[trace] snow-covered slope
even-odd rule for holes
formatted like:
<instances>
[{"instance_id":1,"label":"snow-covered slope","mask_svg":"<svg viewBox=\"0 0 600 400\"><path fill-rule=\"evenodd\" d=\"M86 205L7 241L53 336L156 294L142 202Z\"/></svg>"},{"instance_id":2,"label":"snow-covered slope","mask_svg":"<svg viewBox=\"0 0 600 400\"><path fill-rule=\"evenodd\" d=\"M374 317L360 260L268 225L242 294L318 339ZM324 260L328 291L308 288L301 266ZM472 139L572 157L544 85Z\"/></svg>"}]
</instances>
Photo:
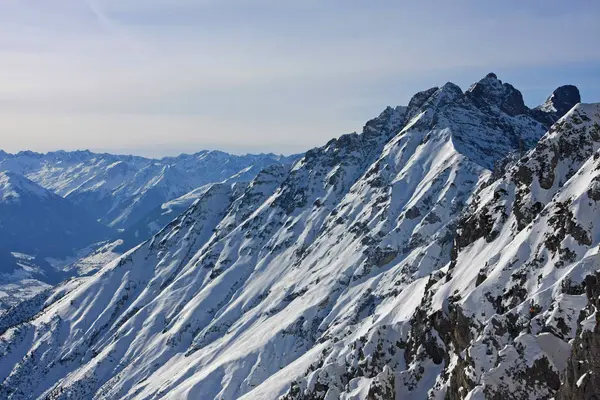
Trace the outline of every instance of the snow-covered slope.
<instances>
[{"instance_id":1,"label":"snow-covered slope","mask_svg":"<svg viewBox=\"0 0 600 400\"><path fill-rule=\"evenodd\" d=\"M146 240L182 213L207 192L215 183L211 183L195 189L175 199L166 202L160 205L123 232L118 235L119 239L122 240L122 244L115 248L119 251L125 251ZM273 185L273 189L280 184L288 170L289 170L292 164L274 164L262 170L258 175L260 181L268 181ZM244 184L239 175L236 175L223 182L230 183L240 182L240 184Z\"/></svg>"},{"instance_id":2,"label":"snow-covered slope","mask_svg":"<svg viewBox=\"0 0 600 400\"><path fill-rule=\"evenodd\" d=\"M344 135L308 152L290 168L268 168L249 183L224 182L201 189L191 207L147 241L102 268L98 273L12 315L0 340L0 398L97 398L289 399L490 398L550 398L560 385L559 372L568 365L569 339L576 335L578 313L586 304L581 282L587 272L599 268L598 187L599 105L577 105L546 134L544 124L523 105L519 91L490 74L464 93L452 83L416 94L407 107L389 108L366 124L361 134Z\"/></svg>"},{"instance_id":3,"label":"snow-covered slope","mask_svg":"<svg viewBox=\"0 0 600 400\"><path fill-rule=\"evenodd\" d=\"M190 155L184 154L177 157L168 157L157 160L140 157L92 153L88 151L64 152L64 151L42 154L27 151L12 155L4 153L0 160L0 171L7 170L26 176L31 180L65 198L87 210L102 223L115 228L125 228L135 223L156 207L208 183L217 182L227 179L250 180L262 169L270 164L287 163L298 157L285 157L268 154L238 156L216 151L204 151Z\"/></svg>"}]
</instances>

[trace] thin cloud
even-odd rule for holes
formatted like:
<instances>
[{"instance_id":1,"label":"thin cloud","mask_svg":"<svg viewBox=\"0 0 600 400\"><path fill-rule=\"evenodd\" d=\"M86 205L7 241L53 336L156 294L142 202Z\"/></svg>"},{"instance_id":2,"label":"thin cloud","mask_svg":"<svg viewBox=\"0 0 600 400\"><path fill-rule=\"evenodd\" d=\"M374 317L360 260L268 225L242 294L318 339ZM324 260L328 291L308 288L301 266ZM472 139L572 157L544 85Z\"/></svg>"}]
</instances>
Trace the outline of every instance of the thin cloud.
<instances>
[{"instance_id":1,"label":"thin cloud","mask_svg":"<svg viewBox=\"0 0 600 400\"><path fill-rule=\"evenodd\" d=\"M414 91L453 80L465 85L487 71L561 67L568 71L572 64L600 65L596 39L600 35L597 4L585 2L562 13L551 4L547 13L539 13L529 7L503 3L492 7L474 1L404 4L400 7L396 2L310 2L153 0L99 1L60 0L55 3L20 2L0 7L0 125L13 127L9 132L26 131L27 135L4 134L2 147L43 149L35 136L52 137L56 147L125 147L116 138L107 146L107 136L86 123L125 133L130 143L177 136L178 129L183 132L180 142L202 147L243 143L260 146L308 147L324 143L329 138L357 128L387 104L406 103ZM536 85L548 84L547 92L562 82L540 81ZM516 73L503 79L520 79ZM252 123L263 129L248 129ZM252 130L255 140L246 140Z\"/></svg>"}]
</instances>

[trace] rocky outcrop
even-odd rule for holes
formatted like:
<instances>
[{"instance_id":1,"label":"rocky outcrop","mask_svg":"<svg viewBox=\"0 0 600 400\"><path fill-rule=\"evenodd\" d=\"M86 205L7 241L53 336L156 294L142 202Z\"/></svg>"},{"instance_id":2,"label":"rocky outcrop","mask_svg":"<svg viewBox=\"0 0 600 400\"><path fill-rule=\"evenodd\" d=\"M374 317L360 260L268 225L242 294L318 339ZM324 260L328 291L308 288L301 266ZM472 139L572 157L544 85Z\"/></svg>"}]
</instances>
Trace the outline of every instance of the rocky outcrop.
<instances>
[{"instance_id":1,"label":"rocky outcrop","mask_svg":"<svg viewBox=\"0 0 600 400\"><path fill-rule=\"evenodd\" d=\"M585 289L588 305L582 312L579 318L584 324L579 327L577 335L572 344L572 352L563 375L563 382L555 397L558 400L594 400L600 398L600 317L597 312L597 308L600 304L600 273L586 276L585 283Z\"/></svg>"},{"instance_id":2,"label":"rocky outcrop","mask_svg":"<svg viewBox=\"0 0 600 400\"><path fill-rule=\"evenodd\" d=\"M573 85L565 85L559 87L555 90L552 93L543 104L531 110L530 115L534 118L542 123L549 128L549 127L563 116L572 108L581 101L580 93L577 87Z\"/></svg>"},{"instance_id":3,"label":"rocky outcrop","mask_svg":"<svg viewBox=\"0 0 600 400\"><path fill-rule=\"evenodd\" d=\"M525 114L529 111L525 104L521 92L516 89L511 85L507 83L502 83L494 73L489 73L481 80L473 85L467 90L466 95L480 106L486 107L497 107L505 113L511 116Z\"/></svg>"}]
</instances>

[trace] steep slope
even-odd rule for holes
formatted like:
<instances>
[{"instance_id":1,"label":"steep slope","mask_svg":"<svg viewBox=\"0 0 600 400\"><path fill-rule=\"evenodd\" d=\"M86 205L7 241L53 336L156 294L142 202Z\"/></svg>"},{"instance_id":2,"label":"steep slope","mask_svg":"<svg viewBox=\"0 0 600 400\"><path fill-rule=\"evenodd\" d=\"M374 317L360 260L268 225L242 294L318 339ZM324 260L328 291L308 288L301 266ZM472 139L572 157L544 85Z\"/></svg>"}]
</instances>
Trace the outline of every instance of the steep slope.
<instances>
[{"instance_id":1,"label":"steep slope","mask_svg":"<svg viewBox=\"0 0 600 400\"><path fill-rule=\"evenodd\" d=\"M249 183L222 183L210 186L184 213L143 244L108 265L58 300L47 301L35 317L6 331L0 340L0 396L11 398L272 398L419 398L452 396L472 399L484 390L501 393L491 357L476 357L485 345L500 355L507 343L513 341L508 306L520 300L521 309L529 310L528 296L535 296L533 287L521 298L511 293L502 299L510 274L526 261L508 267L503 257L526 243L544 242L547 222L568 237L588 217L599 214L587 194L596 174L591 154L569 164L576 172L554 196L538 196L550 212L538 220L530 240L514 222L504 224L507 238L487 232L483 208L495 200L491 187L512 184L512 173L531 160L541 160L542 144L552 132L494 183L491 169L508 155L527 152L546 131L527 111L507 105L521 94L490 74L465 93L452 83L416 94L407 107L389 108L365 125L362 133L343 136L305 154L289 171L265 171ZM589 135L593 152L593 109L566 116L561 130ZM593 259L597 236L592 226L589 240L568 250L576 254L565 271L574 263L583 271ZM581 303L581 296L569 295L558 308L541 310L546 319L569 316ZM523 349L561 348L553 338L522 337ZM559 261L554 258L542 280L546 287L554 287L563 275L549 271ZM480 268L473 268L473 257L489 257L489 277L478 278ZM499 339L470 331L493 327L496 320L506 333ZM527 368L512 352L503 368ZM539 384L536 393L549 393L553 386ZM535 300L542 307L553 302L549 296ZM491 298L478 294L488 284ZM492 272L502 275L495 287ZM564 207L565 196L573 196L574 200ZM514 378L515 388L526 387ZM477 313L480 302L486 315ZM572 329L557 340L567 339Z\"/></svg>"},{"instance_id":2,"label":"steep slope","mask_svg":"<svg viewBox=\"0 0 600 400\"><path fill-rule=\"evenodd\" d=\"M123 252L144 241L150 238L163 227L182 213L207 192L214 184L211 183L195 189L177 198L164 203L150 212L129 228L118 235L122 243L115 250ZM259 180L263 183L269 182L273 185L272 190L279 185L284 178L287 171L291 168L290 164L274 164L265 168L258 174ZM242 177L247 175L247 171L243 171L243 176L235 175L223 182L230 183L239 182Z\"/></svg>"},{"instance_id":3,"label":"steep slope","mask_svg":"<svg viewBox=\"0 0 600 400\"><path fill-rule=\"evenodd\" d=\"M158 160L148 159L141 157L106 154L97 154L87 151L67 152L61 151L52 153L42 154L31 152L23 152L13 155L6 154L0 161L0 170L9 170L25 176L42 186L64 197L88 211L104 224L117 228L129 227L164 202L174 199L203 185L228 179L237 180L250 180L262 169L270 164L288 163L295 159L268 154L238 156L216 151L205 151L190 155L183 154L177 157L168 157Z\"/></svg>"},{"instance_id":4,"label":"steep slope","mask_svg":"<svg viewBox=\"0 0 600 400\"><path fill-rule=\"evenodd\" d=\"M362 335L345 342L340 341L307 370L305 378L295 381L285 397L291 399L381 396L381 398L508 399L552 398L561 384L560 374L565 370L570 351L569 341L575 336L581 311L586 304L583 280L600 268L600 228L599 224L600 206L596 192L600 174L600 105L577 105L526 155L500 179L479 189L464 217L459 222L450 264L400 291L400 302L389 317L383 304L372 310L374 322L366 321ZM584 374L576 366L579 379ZM409 308L408 315L398 319ZM568 378L573 386L573 374Z\"/></svg>"},{"instance_id":5,"label":"steep slope","mask_svg":"<svg viewBox=\"0 0 600 400\"><path fill-rule=\"evenodd\" d=\"M579 316L578 321L581 320L576 336L572 343L572 352L563 375L563 382L555 397L558 400L576 400L580 399L591 400L600 392L600 326L597 313L599 293L598 281L599 275L597 270L595 274L589 274L584 281L586 295L588 304Z\"/></svg>"},{"instance_id":6,"label":"steep slope","mask_svg":"<svg viewBox=\"0 0 600 400\"><path fill-rule=\"evenodd\" d=\"M469 217L460 226L456 240L455 255L444 284L432 287L432 312L438 307L444 314L458 313L469 328L462 327L464 336L453 344L463 352L457 355L457 362L466 372L456 371L455 379L464 383L463 390L485 394L486 398L551 398L560 385L559 374L564 370L570 349L568 343L575 335L580 311L585 305L582 283L586 275L600 268L599 246L600 228L597 223L600 209L594 190L599 174L600 124L600 105L577 105L552 128L536 147L507 172L505 176L480 192ZM450 384L453 398L460 398L456 382Z\"/></svg>"}]
</instances>

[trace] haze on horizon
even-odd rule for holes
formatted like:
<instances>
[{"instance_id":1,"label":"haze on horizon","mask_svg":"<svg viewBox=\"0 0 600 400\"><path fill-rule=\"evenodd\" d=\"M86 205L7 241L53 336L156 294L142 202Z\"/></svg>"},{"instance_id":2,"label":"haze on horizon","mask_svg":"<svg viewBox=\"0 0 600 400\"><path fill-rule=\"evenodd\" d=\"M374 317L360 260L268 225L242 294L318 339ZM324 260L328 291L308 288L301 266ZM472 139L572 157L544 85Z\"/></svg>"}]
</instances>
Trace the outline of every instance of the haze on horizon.
<instances>
[{"instance_id":1,"label":"haze on horizon","mask_svg":"<svg viewBox=\"0 0 600 400\"><path fill-rule=\"evenodd\" d=\"M600 101L599 2L595 0L531 2L509 1L493 4L472 0L458 2L427 1L416 4L387 1L370 2L239 0L53 0L0 1L0 148L12 152L27 149L37 151L84 149L155 156L211 149L230 151L292 153L323 144L332 137L361 128L365 121L377 115L387 105L406 104L414 92L452 80L464 89L491 70L522 91L528 106L538 105L560 84L575 84L580 88L584 102Z\"/></svg>"}]
</instances>

